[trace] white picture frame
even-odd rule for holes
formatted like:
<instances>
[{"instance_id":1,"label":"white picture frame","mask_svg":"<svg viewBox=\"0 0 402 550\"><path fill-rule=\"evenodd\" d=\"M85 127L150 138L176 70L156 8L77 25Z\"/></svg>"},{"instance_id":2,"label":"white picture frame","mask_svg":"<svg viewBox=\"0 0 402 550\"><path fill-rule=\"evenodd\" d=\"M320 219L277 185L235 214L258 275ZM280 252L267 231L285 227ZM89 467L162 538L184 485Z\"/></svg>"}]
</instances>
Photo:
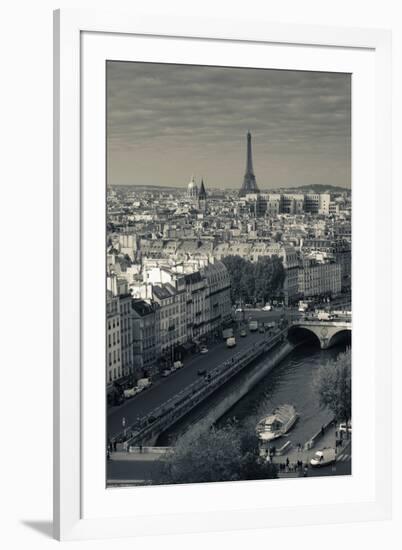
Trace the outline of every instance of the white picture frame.
<instances>
[{"instance_id":1,"label":"white picture frame","mask_svg":"<svg viewBox=\"0 0 402 550\"><path fill-rule=\"evenodd\" d=\"M378 459L391 440L391 320L391 297L380 291L391 286L391 220L385 198L391 195L391 37L389 31L273 24L259 19L249 23L234 19L150 17L99 11L63 10L54 13L54 250L54 536L60 540L240 529L290 525L388 519L391 513L391 468ZM355 73L352 87L353 133L353 316L354 468L352 479L308 479L308 490L296 480L206 484L198 486L127 488L116 491L104 488L104 383L103 358L104 286L102 224L104 220L104 139L104 74L104 59L125 59L224 64L236 55L241 65L262 66L268 47L270 54L269 66L309 70L336 70ZM372 297L367 305L367 291Z\"/></svg>"}]
</instances>

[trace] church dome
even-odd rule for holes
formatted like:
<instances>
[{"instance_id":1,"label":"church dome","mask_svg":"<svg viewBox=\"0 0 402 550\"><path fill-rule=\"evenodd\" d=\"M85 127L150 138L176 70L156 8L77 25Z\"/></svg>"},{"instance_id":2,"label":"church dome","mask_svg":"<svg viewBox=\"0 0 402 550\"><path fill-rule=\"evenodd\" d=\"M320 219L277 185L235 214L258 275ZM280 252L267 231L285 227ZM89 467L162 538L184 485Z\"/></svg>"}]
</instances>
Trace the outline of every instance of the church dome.
<instances>
[{"instance_id":1,"label":"church dome","mask_svg":"<svg viewBox=\"0 0 402 550\"><path fill-rule=\"evenodd\" d=\"M197 197L198 195L198 188L193 178L192 178L188 185L187 190L187 194L191 197Z\"/></svg>"}]
</instances>

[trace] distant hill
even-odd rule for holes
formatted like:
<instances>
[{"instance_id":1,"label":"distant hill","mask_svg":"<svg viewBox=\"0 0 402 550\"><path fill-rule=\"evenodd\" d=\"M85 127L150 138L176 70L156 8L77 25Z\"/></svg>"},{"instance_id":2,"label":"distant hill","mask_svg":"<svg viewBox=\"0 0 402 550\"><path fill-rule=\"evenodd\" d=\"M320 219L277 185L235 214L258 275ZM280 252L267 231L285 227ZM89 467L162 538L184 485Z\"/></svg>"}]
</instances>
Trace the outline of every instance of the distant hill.
<instances>
[{"instance_id":1,"label":"distant hill","mask_svg":"<svg viewBox=\"0 0 402 550\"><path fill-rule=\"evenodd\" d=\"M117 189L119 188L130 189L140 190L155 191L162 191L164 192L185 190L185 187L179 187L155 185L149 184L151 185L141 185L121 184L111 186Z\"/></svg>"},{"instance_id":2,"label":"distant hill","mask_svg":"<svg viewBox=\"0 0 402 550\"><path fill-rule=\"evenodd\" d=\"M266 188L261 188L261 192L266 193L280 192L281 193L287 192L296 193L305 192L326 193L324 192L337 193L350 192L350 189L345 188L338 186L319 184L314 184L310 185L306 185L286 187ZM113 185L114 188L133 189L142 191L169 192L182 192L186 190L186 187L182 186L162 186L153 184L145 185L117 184L119 185ZM216 193L229 192L235 192L239 190L239 188L232 188L228 187L220 189L215 187L207 189L210 192Z\"/></svg>"},{"instance_id":3,"label":"distant hill","mask_svg":"<svg viewBox=\"0 0 402 550\"><path fill-rule=\"evenodd\" d=\"M288 187L275 188L282 192L287 191L294 192L292 193L302 192L306 193L307 192L323 193L327 192L334 193L341 193L350 191L351 190L343 187L330 185L320 184L313 184L309 185L305 185ZM271 192L272 194L273 189L264 189L263 192Z\"/></svg>"}]
</instances>

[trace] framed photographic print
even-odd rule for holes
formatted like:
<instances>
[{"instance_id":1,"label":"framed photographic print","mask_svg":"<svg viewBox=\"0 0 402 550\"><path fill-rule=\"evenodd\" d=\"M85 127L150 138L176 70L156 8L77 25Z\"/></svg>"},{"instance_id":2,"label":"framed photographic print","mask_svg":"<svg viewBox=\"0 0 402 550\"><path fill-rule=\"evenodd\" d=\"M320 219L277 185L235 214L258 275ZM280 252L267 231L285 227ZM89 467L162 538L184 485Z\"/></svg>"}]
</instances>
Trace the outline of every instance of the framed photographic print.
<instances>
[{"instance_id":1,"label":"framed photographic print","mask_svg":"<svg viewBox=\"0 0 402 550\"><path fill-rule=\"evenodd\" d=\"M390 442L390 295L390 215L390 35L388 31L279 25L255 20L246 27L237 20L176 19L71 11L55 12L55 512L55 536L60 539L108 537L382 519L390 516L391 473L377 458Z\"/></svg>"}]
</instances>

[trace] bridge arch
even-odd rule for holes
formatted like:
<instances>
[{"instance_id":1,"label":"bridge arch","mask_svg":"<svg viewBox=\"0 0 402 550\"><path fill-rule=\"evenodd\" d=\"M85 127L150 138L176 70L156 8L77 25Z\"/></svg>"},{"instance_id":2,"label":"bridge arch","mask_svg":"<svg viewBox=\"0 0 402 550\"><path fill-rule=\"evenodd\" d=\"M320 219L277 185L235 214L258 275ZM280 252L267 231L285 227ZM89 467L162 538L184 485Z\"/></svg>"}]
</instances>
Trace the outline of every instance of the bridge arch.
<instances>
[{"instance_id":1,"label":"bridge arch","mask_svg":"<svg viewBox=\"0 0 402 550\"><path fill-rule=\"evenodd\" d=\"M342 329L340 330L334 334L332 336L329 340L327 347L332 347L332 346L337 344L337 343L346 341L347 343L351 343L351 339L352 331L349 329Z\"/></svg>"},{"instance_id":2,"label":"bridge arch","mask_svg":"<svg viewBox=\"0 0 402 550\"><path fill-rule=\"evenodd\" d=\"M288 333L288 338L290 342L294 344L307 343L307 342L321 346L320 339L316 332L308 328L297 325L294 325L289 328Z\"/></svg>"},{"instance_id":3,"label":"bridge arch","mask_svg":"<svg viewBox=\"0 0 402 550\"><path fill-rule=\"evenodd\" d=\"M296 322L288 329L288 337L290 342L298 344L307 341L314 342L314 337L312 340L312 335L315 335L315 340L319 342L321 349L326 349L337 343L337 342L348 338L350 341L351 329L351 324L324 322L318 320L316 321L302 321Z\"/></svg>"}]
</instances>

